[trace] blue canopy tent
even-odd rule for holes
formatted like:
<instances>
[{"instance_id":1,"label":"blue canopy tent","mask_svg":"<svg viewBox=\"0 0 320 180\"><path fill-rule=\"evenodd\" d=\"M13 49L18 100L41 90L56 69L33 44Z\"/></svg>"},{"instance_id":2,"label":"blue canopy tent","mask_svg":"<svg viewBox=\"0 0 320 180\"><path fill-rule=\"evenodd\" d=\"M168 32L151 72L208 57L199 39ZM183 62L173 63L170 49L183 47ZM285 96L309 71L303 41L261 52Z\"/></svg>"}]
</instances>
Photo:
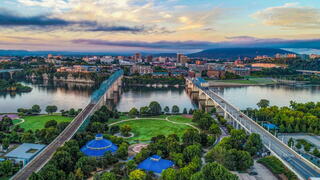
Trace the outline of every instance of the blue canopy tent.
<instances>
[{"instance_id":1,"label":"blue canopy tent","mask_svg":"<svg viewBox=\"0 0 320 180\"><path fill-rule=\"evenodd\" d=\"M169 168L173 166L175 164L172 161L163 159L159 156L157 155L153 155L142 162L138 165L138 169L142 169L147 171L151 171L156 173L160 173L164 170Z\"/></svg>"},{"instance_id":2,"label":"blue canopy tent","mask_svg":"<svg viewBox=\"0 0 320 180\"><path fill-rule=\"evenodd\" d=\"M89 141L87 144L80 149L85 155L89 156L98 157L102 156L108 151L112 153L116 151L117 151L118 147L110 141L106 139L104 139L102 134L97 134L94 140Z\"/></svg>"},{"instance_id":3,"label":"blue canopy tent","mask_svg":"<svg viewBox=\"0 0 320 180\"><path fill-rule=\"evenodd\" d=\"M278 126L274 125L276 124L267 123L263 123L263 126L269 130L278 130L279 129Z\"/></svg>"}]
</instances>

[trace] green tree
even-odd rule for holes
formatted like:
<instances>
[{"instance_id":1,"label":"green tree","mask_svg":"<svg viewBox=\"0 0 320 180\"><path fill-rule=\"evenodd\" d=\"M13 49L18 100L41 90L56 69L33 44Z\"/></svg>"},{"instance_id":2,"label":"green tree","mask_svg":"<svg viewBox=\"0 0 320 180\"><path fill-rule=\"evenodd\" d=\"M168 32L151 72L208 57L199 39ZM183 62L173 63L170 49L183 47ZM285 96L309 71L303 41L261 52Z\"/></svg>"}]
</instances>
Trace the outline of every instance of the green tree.
<instances>
[{"instance_id":1,"label":"green tree","mask_svg":"<svg viewBox=\"0 0 320 180\"><path fill-rule=\"evenodd\" d=\"M205 179L216 180L238 180L238 177L229 172L226 168L221 165L217 163L213 162L214 163L209 163L204 166L202 170L201 170Z\"/></svg>"},{"instance_id":2,"label":"green tree","mask_svg":"<svg viewBox=\"0 0 320 180\"><path fill-rule=\"evenodd\" d=\"M164 180L176 180L177 178L177 173L175 169L169 168L165 170L161 173L161 179Z\"/></svg>"},{"instance_id":3,"label":"green tree","mask_svg":"<svg viewBox=\"0 0 320 180\"><path fill-rule=\"evenodd\" d=\"M201 146L199 144L196 144L188 146L183 150L184 159L187 161L185 162L189 162L195 157L200 157L201 155Z\"/></svg>"},{"instance_id":4,"label":"green tree","mask_svg":"<svg viewBox=\"0 0 320 180\"><path fill-rule=\"evenodd\" d=\"M160 104L158 102L154 101L150 103L149 106L150 113L153 115L160 115L162 113L162 109Z\"/></svg>"},{"instance_id":5,"label":"green tree","mask_svg":"<svg viewBox=\"0 0 320 180\"><path fill-rule=\"evenodd\" d=\"M128 113L130 117L136 117L139 113L139 112L136 108L132 108L129 112L130 113Z\"/></svg>"},{"instance_id":6,"label":"green tree","mask_svg":"<svg viewBox=\"0 0 320 180\"><path fill-rule=\"evenodd\" d=\"M105 172L105 174L104 172L100 178L100 180L116 180L117 179L115 174L111 172Z\"/></svg>"},{"instance_id":7,"label":"green tree","mask_svg":"<svg viewBox=\"0 0 320 180\"><path fill-rule=\"evenodd\" d=\"M118 158L122 159L126 159L126 158L128 155L128 144L124 142L119 146L119 147L116 154Z\"/></svg>"},{"instance_id":8,"label":"green tree","mask_svg":"<svg viewBox=\"0 0 320 180\"><path fill-rule=\"evenodd\" d=\"M291 147L295 146L294 145L294 141L293 138L290 138L288 142L288 146Z\"/></svg>"},{"instance_id":9,"label":"green tree","mask_svg":"<svg viewBox=\"0 0 320 180\"><path fill-rule=\"evenodd\" d=\"M135 170L131 172L130 171L129 178L131 180L145 180L147 176L145 172L141 170Z\"/></svg>"},{"instance_id":10,"label":"green tree","mask_svg":"<svg viewBox=\"0 0 320 180\"><path fill-rule=\"evenodd\" d=\"M56 127L58 123L57 122L56 120L50 120L45 123L45 128L54 127Z\"/></svg>"},{"instance_id":11,"label":"green tree","mask_svg":"<svg viewBox=\"0 0 320 180\"><path fill-rule=\"evenodd\" d=\"M147 106L143 106L145 107L141 107L140 110L140 115L145 116L149 114L149 107Z\"/></svg>"},{"instance_id":12,"label":"green tree","mask_svg":"<svg viewBox=\"0 0 320 180\"><path fill-rule=\"evenodd\" d=\"M263 146L262 141L259 134L253 133L251 134L250 134L244 146L244 149L247 151L253 156L257 154L257 152L260 152L262 150Z\"/></svg>"},{"instance_id":13,"label":"green tree","mask_svg":"<svg viewBox=\"0 0 320 180\"><path fill-rule=\"evenodd\" d=\"M57 111L57 106L53 105L51 106L47 106L45 110L48 114L51 114Z\"/></svg>"},{"instance_id":14,"label":"green tree","mask_svg":"<svg viewBox=\"0 0 320 180\"><path fill-rule=\"evenodd\" d=\"M120 131L122 135L128 137L130 135L130 131L132 130L131 126L127 125L124 125L120 127Z\"/></svg>"},{"instance_id":15,"label":"green tree","mask_svg":"<svg viewBox=\"0 0 320 180\"><path fill-rule=\"evenodd\" d=\"M8 138L4 138L2 141L2 148L5 150L7 150L10 144L10 139Z\"/></svg>"},{"instance_id":16,"label":"green tree","mask_svg":"<svg viewBox=\"0 0 320 180\"><path fill-rule=\"evenodd\" d=\"M175 104L172 108L172 113L176 114L180 112L180 110L178 106L176 105Z\"/></svg>"},{"instance_id":17,"label":"green tree","mask_svg":"<svg viewBox=\"0 0 320 180\"><path fill-rule=\"evenodd\" d=\"M164 111L165 113L169 113L170 110L168 106L165 106Z\"/></svg>"},{"instance_id":18,"label":"green tree","mask_svg":"<svg viewBox=\"0 0 320 180\"><path fill-rule=\"evenodd\" d=\"M188 114L188 112L186 108L183 109L183 114Z\"/></svg>"},{"instance_id":19,"label":"green tree","mask_svg":"<svg viewBox=\"0 0 320 180\"><path fill-rule=\"evenodd\" d=\"M261 108L265 108L269 106L270 102L269 100L265 99L261 99L257 104L258 107Z\"/></svg>"},{"instance_id":20,"label":"green tree","mask_svg":"<svg viewBox=\"0 0 320 180\"><path fill-rule=\"evenodd\" d=\"M31 112L34 114L39 114L41 111L41 109L39 105L33 105L31 109Z\"/></svg>"},{"instance_id":21,"label":"green tree","mask_svg":"<svg viewBox=\"0 0 320 180\"><path fill-rule=\"evenodd\" d=\"M219 137L221 134L221 130L218 124L214 123L210 126L209 131L210 133L217 137Z\"/></svg>"},{"instance_id":22,"label":"green tree","mask_svg":"<svg viewBox=\"0 0 320 180\"><path fill-rule=\"evenodd\" d=\"M200 143L201 139L199 132L197 130L193 129L189 128L191 129L187 129L184 133L182 137L183 143L187 145L191 145L196 143Z\"/></svg>"}]
</instances>

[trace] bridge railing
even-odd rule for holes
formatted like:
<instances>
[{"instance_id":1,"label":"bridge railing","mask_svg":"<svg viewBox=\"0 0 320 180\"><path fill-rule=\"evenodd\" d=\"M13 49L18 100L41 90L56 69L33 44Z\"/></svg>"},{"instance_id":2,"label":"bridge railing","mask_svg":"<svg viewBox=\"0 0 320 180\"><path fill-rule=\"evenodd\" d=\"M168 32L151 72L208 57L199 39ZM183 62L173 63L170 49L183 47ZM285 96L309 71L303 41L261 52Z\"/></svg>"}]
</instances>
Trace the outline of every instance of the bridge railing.
<instances>
[{"instance_id":1,"label":"bridge railing","mask_svg":"<svg viewBox=\"0 0 320 180\"><path fill-rule=\"evenodd\" d=\"M42 150L40 151L36 157L35 157L22 168L13 176L9 179L15 179L16 176L27 168L31 165L36 161L37 161L37 157L39 157L47 151L53 146L57 143L58 143L60 138L73 127L73 125L77 119L81 118L82 120L82 122L72 134L68 137L66 141L69 141L79 129L85 120L95 111L100 108L101 102L103 100L102 96L99 96L100 99L96 102L99 102L93 106L93 107L88 113L84 114L82 113L85 113L87 107L89 107L89 105L95 102L93 97L88 103L85 109L82 110L69 124L53 141ZM104 90L108 90L108 88L110 88L109 82L114 82L123 74L123 70L118 70L120 71L117 71L115 76L113 76L114 74L104 82L105 85L108 85L103 87ZM38 168L36 172L38 172L51 158L53 154L52 154L50 158L48 158L42 166ZM108 80L112 77L111 81ZM97 97L96 95L95 99Z\"/></svg>"},{"instance_id":2,"label":"bridge railing","mask_svg":"<svg viewBox=\"0 0 320 180\"><path fill-rule=\"evenodd\" d=\"M278 143L283 146L297 157L306 163L318 172L320 172L320 168L315 165L311 162L296 152L286 144L284 143L260 125L245 114L244 113L240 111L241 110L230 103L226 100L216 93L212 91L210 91L210 92L221 100L226 104L232 108L240 113L244 118L252 123L257 126L257 127L268 135ZM202 87L195 83L194 84L206 94L210 97L212 98ZM221 105L219 106L224 109L227 111L227 109ZM193 80L189 79L187 79L193 82L194 82ZM220 104L219 102L218 104Z\"/></svg>"}]
</instances>

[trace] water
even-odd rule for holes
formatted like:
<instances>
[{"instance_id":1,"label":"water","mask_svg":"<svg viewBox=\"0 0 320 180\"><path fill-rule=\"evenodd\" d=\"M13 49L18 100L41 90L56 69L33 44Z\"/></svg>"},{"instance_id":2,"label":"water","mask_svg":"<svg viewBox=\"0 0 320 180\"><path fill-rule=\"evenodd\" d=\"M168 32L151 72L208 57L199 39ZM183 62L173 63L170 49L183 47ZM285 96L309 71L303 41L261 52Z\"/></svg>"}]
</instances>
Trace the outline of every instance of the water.
<instances>
[{"instance_id":1,"label":"water","mask_svg":"<svg viewBox=\"0 0 320 180\"><path fill-rule=\"evenodd\" d=\"M45 111L45 107L49 105L56 105L59 110L64 109L66 110L72 108L84 108L88 103L90 99L91 92L95 89L90 85L86 84L66 83L39 83L35 84L31 83L22 83L29 86L33 88L32 92L19 94L1 93L0 96L0 113L17 112L17 108L31 108L32 105L37 104L41 107L43 114Z\"/></svg>"},{"instance_id":2,"label":"water","mask_svg":"<svg viewBox=\"0 0 320 180\"><path fill-rule=\"evenodd\" d=\"M274 85L272 86L259 86L237 87L219 88L219 94L226 98L228 101L241 109L245 109L249 107L253 108L257 108L257 102L261 99L267 99L270 101L270 105L284 106L288 106L291 100L294 101L303 103L312 101L316 102L320 101L320 86L310 86L306 87L286 86Z\"/></svg>"},{"instance_id":3,"label":"water","mask_svg":"<svg viewBox=\"0 0 320 180\"><path fill-rule=\"evenodd\" d=\"M149 87L151 88L143 87L132 87L128 89L124 89L124 91L117 106L116 107L119 111L128 112L132 107L136 107L138 109L144 106L148 106L151 101L155 101L159 102L163 109L166 105L167 106L171 109L173 105L177 105L182 113L183 108L191 109L197 108L197 105L191 102L191 100L188 95L185 91L184 88L174 88L176 87L168 88L155 88Z\"/></svg>"},{"instance_id":4,"label":"water","mask_svg":"<svg viewBox=\"0 0 320 180\"><path fill-rule=\"evenodd\" d=\"M0 94L0 113L16 112L18 108L31 108L32 105L36 104L40 105L43 112L47 105L57 105L59 110L64 109L66 110L72 108L84 108L90 100L90 96L95 89L92 85L71 83L45 83L35 84L27 83L25 84L33 88L32 92L13 95L7 94ZM288 106L291 99L298 102L320 101L320 87L302 87L280 86L250 86L248 87L241 87L219 88L220 94L226 98L229 101L241 109L244 109L248 107L257 108L256 103L261 99L269 99L271 105L284 106ZM116 108L120 111L128 111L133 107L139 108L143 106L147 106L152 101L158 101L162 107L169 106L170 110L173 105L179 106L181 112L185 108L189 109L198 107L192 102L183 88L157 88L135 87L131 87L124 89Z\"/></svg>"}]
</instances>

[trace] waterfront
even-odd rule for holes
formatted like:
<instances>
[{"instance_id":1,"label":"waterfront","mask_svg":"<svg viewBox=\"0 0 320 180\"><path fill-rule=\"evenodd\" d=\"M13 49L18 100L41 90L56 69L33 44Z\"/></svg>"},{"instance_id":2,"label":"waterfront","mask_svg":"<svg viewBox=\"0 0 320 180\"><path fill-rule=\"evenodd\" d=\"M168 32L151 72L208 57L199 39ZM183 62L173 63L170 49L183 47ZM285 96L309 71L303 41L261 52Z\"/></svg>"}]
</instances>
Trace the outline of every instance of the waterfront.
<instances>
[{"instance_id":1,"label":"waterfront","mask_svg":"<svg viewBox=\"0 0 320 180\"><path fill-rule=\"evenodd\" d=\"M290 103L290 101L294 101L302 103L309 102L311 101L316 102L320 101L320 86L308 86L300 87L296 86L274 85L267 86L257 86L235 87L217 88L220 95L224 97L231 103L241 109L245 109L249 107L253 108L257 108L257 102L261 99L267 99L270 101L270 105L283 106L288 106Z\"/></svg>"},{"instance_id":2,"label":"waterfront","mask_svg":"<svg viewBox=\"0 0 320 180\"><path fill-rule=\"evenodd\" d=\"M64 109L66 110L72 108L84 108L90 100L90 95L94 89L91 85L87 84L71 83L36 83L24 82L23 84L31 87L34 89L30 92L26 93L4 93L0 94L0 113L17 112L17 108L31 108L32 105L37 104L41 107L43 113L45 113L45 107L48 105L56 105L58 108L58 110Z\"/></svg>"},{"instance_id":3,"label":"waterfront","mask_svg":"<svg viewBox=\"0 0 320 180\"><path fill-rule=\"evenodd\" d=\"M16 112L18 108L29 108L33 105L36 104L40 105L43 111L47 105L54 105L58 106L59 110L73 108L84 108L90 100L90 95L95 89L92 85L75 83L43 83L39 84L23 83L33 88L32 92L12 95L8 93L0 94L0 113ZM281 86L273 85L275 86L255 86L237 87L219 88L219 93L232 103L241 109L244 109L248 107L257 108L256 103L261 99L269 99L271 105L284 106L288 106L290 101L291 100L299 102L320 101L320 87L303 87ZM181 112L185 108L197 108L197 105L191 101L184 88L167 87L167 88L128 87L123 90L119 101L115 106L118 111L128 111L133 107L139 108L143 106L147 106L151 101L158 101L162 107L169 106L170 110L173 105L179 106Z\"/></svg>"}]
</instances>

